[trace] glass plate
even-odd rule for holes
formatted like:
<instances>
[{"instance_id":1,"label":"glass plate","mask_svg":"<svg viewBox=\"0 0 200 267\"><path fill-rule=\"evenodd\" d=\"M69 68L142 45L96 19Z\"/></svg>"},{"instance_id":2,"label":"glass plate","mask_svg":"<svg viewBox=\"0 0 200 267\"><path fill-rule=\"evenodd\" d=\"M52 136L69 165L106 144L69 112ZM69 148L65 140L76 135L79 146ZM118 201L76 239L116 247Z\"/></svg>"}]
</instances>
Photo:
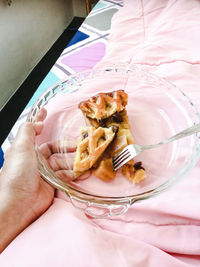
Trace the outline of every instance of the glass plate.
<instances>
[{"instance_id":1,"label":"glass plate","mask_svg":"<svg viewBox=\"0 0 200 267\"><path fill-rule=\"evenodd\" d=\"M152 196L165 190L172 184L187 174L193 167L199 158L200 150L199 134L196 134L155 149L145 151L134 159L135 162L142 161L147 174L147 178L139 183L134 184L124 177L119 170L115 179L110 182L105 182L91 174L85 179L69 180L68 174L72 172L73 160L75 153L70 152L62 145L68 142L76 142L80 134L80 127L85 125L84 117L78 108L78 104L83 101L100 92L108 92L123 89L129 96L127 111L135 143L142 145L158 143L164 139L169 137L186 128L198 123L200 118L198 111L190 100L183 92L173 85L162 79L135 66L130 69L121 67L115 68L97 69L83 72L72 75L54 85L45 92L35 103L28 117L28 121L35 121L38 111L44 108L47 110L47 116L44 122L44 128L41 134L36 140L40 173L47 181L68 194L74 205L90 215L97 217L102 217L116 215L125 212L134 201ZM51 159L47 161L40 152L41 146L52 143L56 144L56 149L51 149ZM64 175L58 171L65 171ZM58 163L61 159L62 164Z\"/></svg>"}]
</instances>

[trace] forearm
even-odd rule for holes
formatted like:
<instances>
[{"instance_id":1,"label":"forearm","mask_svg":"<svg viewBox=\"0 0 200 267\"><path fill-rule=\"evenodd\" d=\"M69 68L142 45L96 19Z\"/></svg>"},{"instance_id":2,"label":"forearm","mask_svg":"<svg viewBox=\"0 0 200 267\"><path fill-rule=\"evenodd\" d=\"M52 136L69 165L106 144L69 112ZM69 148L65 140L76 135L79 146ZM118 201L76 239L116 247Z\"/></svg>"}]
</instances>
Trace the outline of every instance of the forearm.
<instances>
[{"instance_id":1,"label":"forearm","mask_svg":"<svg viewBox=\"0 0 200 267\"><path fill-rule=\"evenodd\" d=\"M10 212L9 212L12 207L8 205L7 201L5 201L4 195L3 197L1 193L0 200L0 252L2 252L7 246L15 237L16 236L18 231L17 228L17 223L15 219L11 216Z\"/></svg>"},{"instance_id":2,"label":"forearm","mask_svg":"<svg viewBox=\"0 0 200 267\"><path fill-rule=\"evenodd\" d=\"M24 203L20 203L20 210L17 206L17 203L10 197L8 192L1 192L1 189L0 191L0 253L5 249L18 234L26 228L31 221L27 220L27 218L28 218L24 212L22 207Z\"/></svg>"}]
</instances>

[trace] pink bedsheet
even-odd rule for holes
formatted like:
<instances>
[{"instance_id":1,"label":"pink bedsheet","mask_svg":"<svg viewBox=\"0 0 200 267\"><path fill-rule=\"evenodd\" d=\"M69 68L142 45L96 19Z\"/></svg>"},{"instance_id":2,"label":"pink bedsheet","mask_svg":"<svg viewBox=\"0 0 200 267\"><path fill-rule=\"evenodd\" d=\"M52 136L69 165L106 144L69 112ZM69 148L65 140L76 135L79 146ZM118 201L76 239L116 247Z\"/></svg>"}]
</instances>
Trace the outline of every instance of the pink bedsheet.
<instances>
[{"instance_id":1,"label":"pink bedsheet","mask_svg":"<svg viewBox=\"0 0 200 267\"><path fill-rule=\"evenodd\" d=\"M59 194L48 211L16 238L0 256L0 266L25 267L39 266L46 267L56 266L87 267L107 267L116 266L136 267L175 266L179 267L200 266L200 163L199 162L188 177L163 194L148 200L136 203L132 206L126 214L112 219L90 219L76 209ZM200 107L200 55L199 51L200 43L200 2L196 0L126 0L123 8L113 16L111 34L105 57L97 66L101 66L123 63L130 64L138 64L176 84Z\"/></svg>"}]
</instances>

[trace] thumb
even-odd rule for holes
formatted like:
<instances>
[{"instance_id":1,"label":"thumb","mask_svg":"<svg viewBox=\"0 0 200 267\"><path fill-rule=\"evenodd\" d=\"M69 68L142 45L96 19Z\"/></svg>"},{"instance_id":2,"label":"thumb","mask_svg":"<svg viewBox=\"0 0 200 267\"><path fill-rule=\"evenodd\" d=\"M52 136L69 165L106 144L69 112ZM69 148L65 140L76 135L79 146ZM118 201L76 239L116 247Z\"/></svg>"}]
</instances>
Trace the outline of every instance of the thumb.
<instances>
[{"instance_id":1,"label":"thumb","mask_svg":"<svg viewBox=\"0 0 200 267\"><path fill-rule=\"evenodd\" d=\"M12 145L12 148L16 150L16 152L21 152L34 149L35 139L36 131L33 124L29 122L24 122L19 128L16 136L14 141Z\"/></svg>"},{"instance_id":2,"label":"thumb","mask_svg":"<svg viewBox=\"0 0 200 267\"><path fill-rule=\"evenodd\" d=\"M35 129L35 134L38 135L40 134L42 130L44 125L42 121L37 121L39 122L35 122L33 125L34 131Z\"/></svg>"}]
</instances>

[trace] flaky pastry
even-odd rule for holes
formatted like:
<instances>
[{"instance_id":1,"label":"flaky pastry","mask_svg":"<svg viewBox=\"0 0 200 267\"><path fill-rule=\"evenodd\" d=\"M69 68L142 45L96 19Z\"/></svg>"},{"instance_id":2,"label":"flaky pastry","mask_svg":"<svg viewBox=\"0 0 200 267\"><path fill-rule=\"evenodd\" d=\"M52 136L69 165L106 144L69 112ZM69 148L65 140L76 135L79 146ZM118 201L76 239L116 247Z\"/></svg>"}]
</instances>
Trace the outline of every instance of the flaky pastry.
<instances>
[{"instance_id":1,"label":"flaky pastry","mask_svg":"<svg viewBox=\"0 0 200 267\"><path fill-rule=\"evenodd\" d=\"M96 163L99 158L103 153L116 135L116 127L112 126L108 128L106 128L98 127L97 129L91 126L92 127L86 127L82 128L82 135L78 140L78 141L75 160L73 169L75 177L79 176L88 170Z\"/></svg>"},{"instance_id":2,"label":"flaky pastry","mask_svg":"<svg viewBox=\"0 0 200 267\"><path fill-rule=\"evenodd\" d=\"M117 127L118 131L109 143L109 148L106 150L107 146L100 152L103 154L98 153L98 159L101 155L101 160L95 165L95 169L94 174L103 180L107 181L111 180L115 177L116 173L113 168L112 163L112 158L118 154L124 147L130 144L134 143L127 114L126 107L128 100L128 95L122 90L117 90L117 91L106 93L101 93L87 100L80 103L79 106L85 118L87 126L93 130L104 129L112 127ZM94 161L91 162L91 155L88 160L88 154L84 152L84 145L88 142L86 137L86 140L81 140L82 143L78 143L78 150L75 162L75 166L74 171L77 176L85 170L90 168L94 165ZM144 179L146 175L144 168L140 164L135 167L133 159L122 167L122 172L128 179L134 183L136 183ZM80 166L80 162L83 167L82 169ZM95 159L95 164L97 161Z\"/></svg>"},{"instance_id":3,"label":"flaky pastry","mask_svg":"<svg viewBox=\"0 0 200 267\"><path fill-rule=\"evenodd\" d=\"M100 120L107 118L113 115L114 113L119 112L123 110L127 104L128 95L122 90L106 93L100 93L97 95L92 97L88 100L86 101L82 101L79 105L79 107L86 116L93 119Z\"/></svg>"}]
</instances>

